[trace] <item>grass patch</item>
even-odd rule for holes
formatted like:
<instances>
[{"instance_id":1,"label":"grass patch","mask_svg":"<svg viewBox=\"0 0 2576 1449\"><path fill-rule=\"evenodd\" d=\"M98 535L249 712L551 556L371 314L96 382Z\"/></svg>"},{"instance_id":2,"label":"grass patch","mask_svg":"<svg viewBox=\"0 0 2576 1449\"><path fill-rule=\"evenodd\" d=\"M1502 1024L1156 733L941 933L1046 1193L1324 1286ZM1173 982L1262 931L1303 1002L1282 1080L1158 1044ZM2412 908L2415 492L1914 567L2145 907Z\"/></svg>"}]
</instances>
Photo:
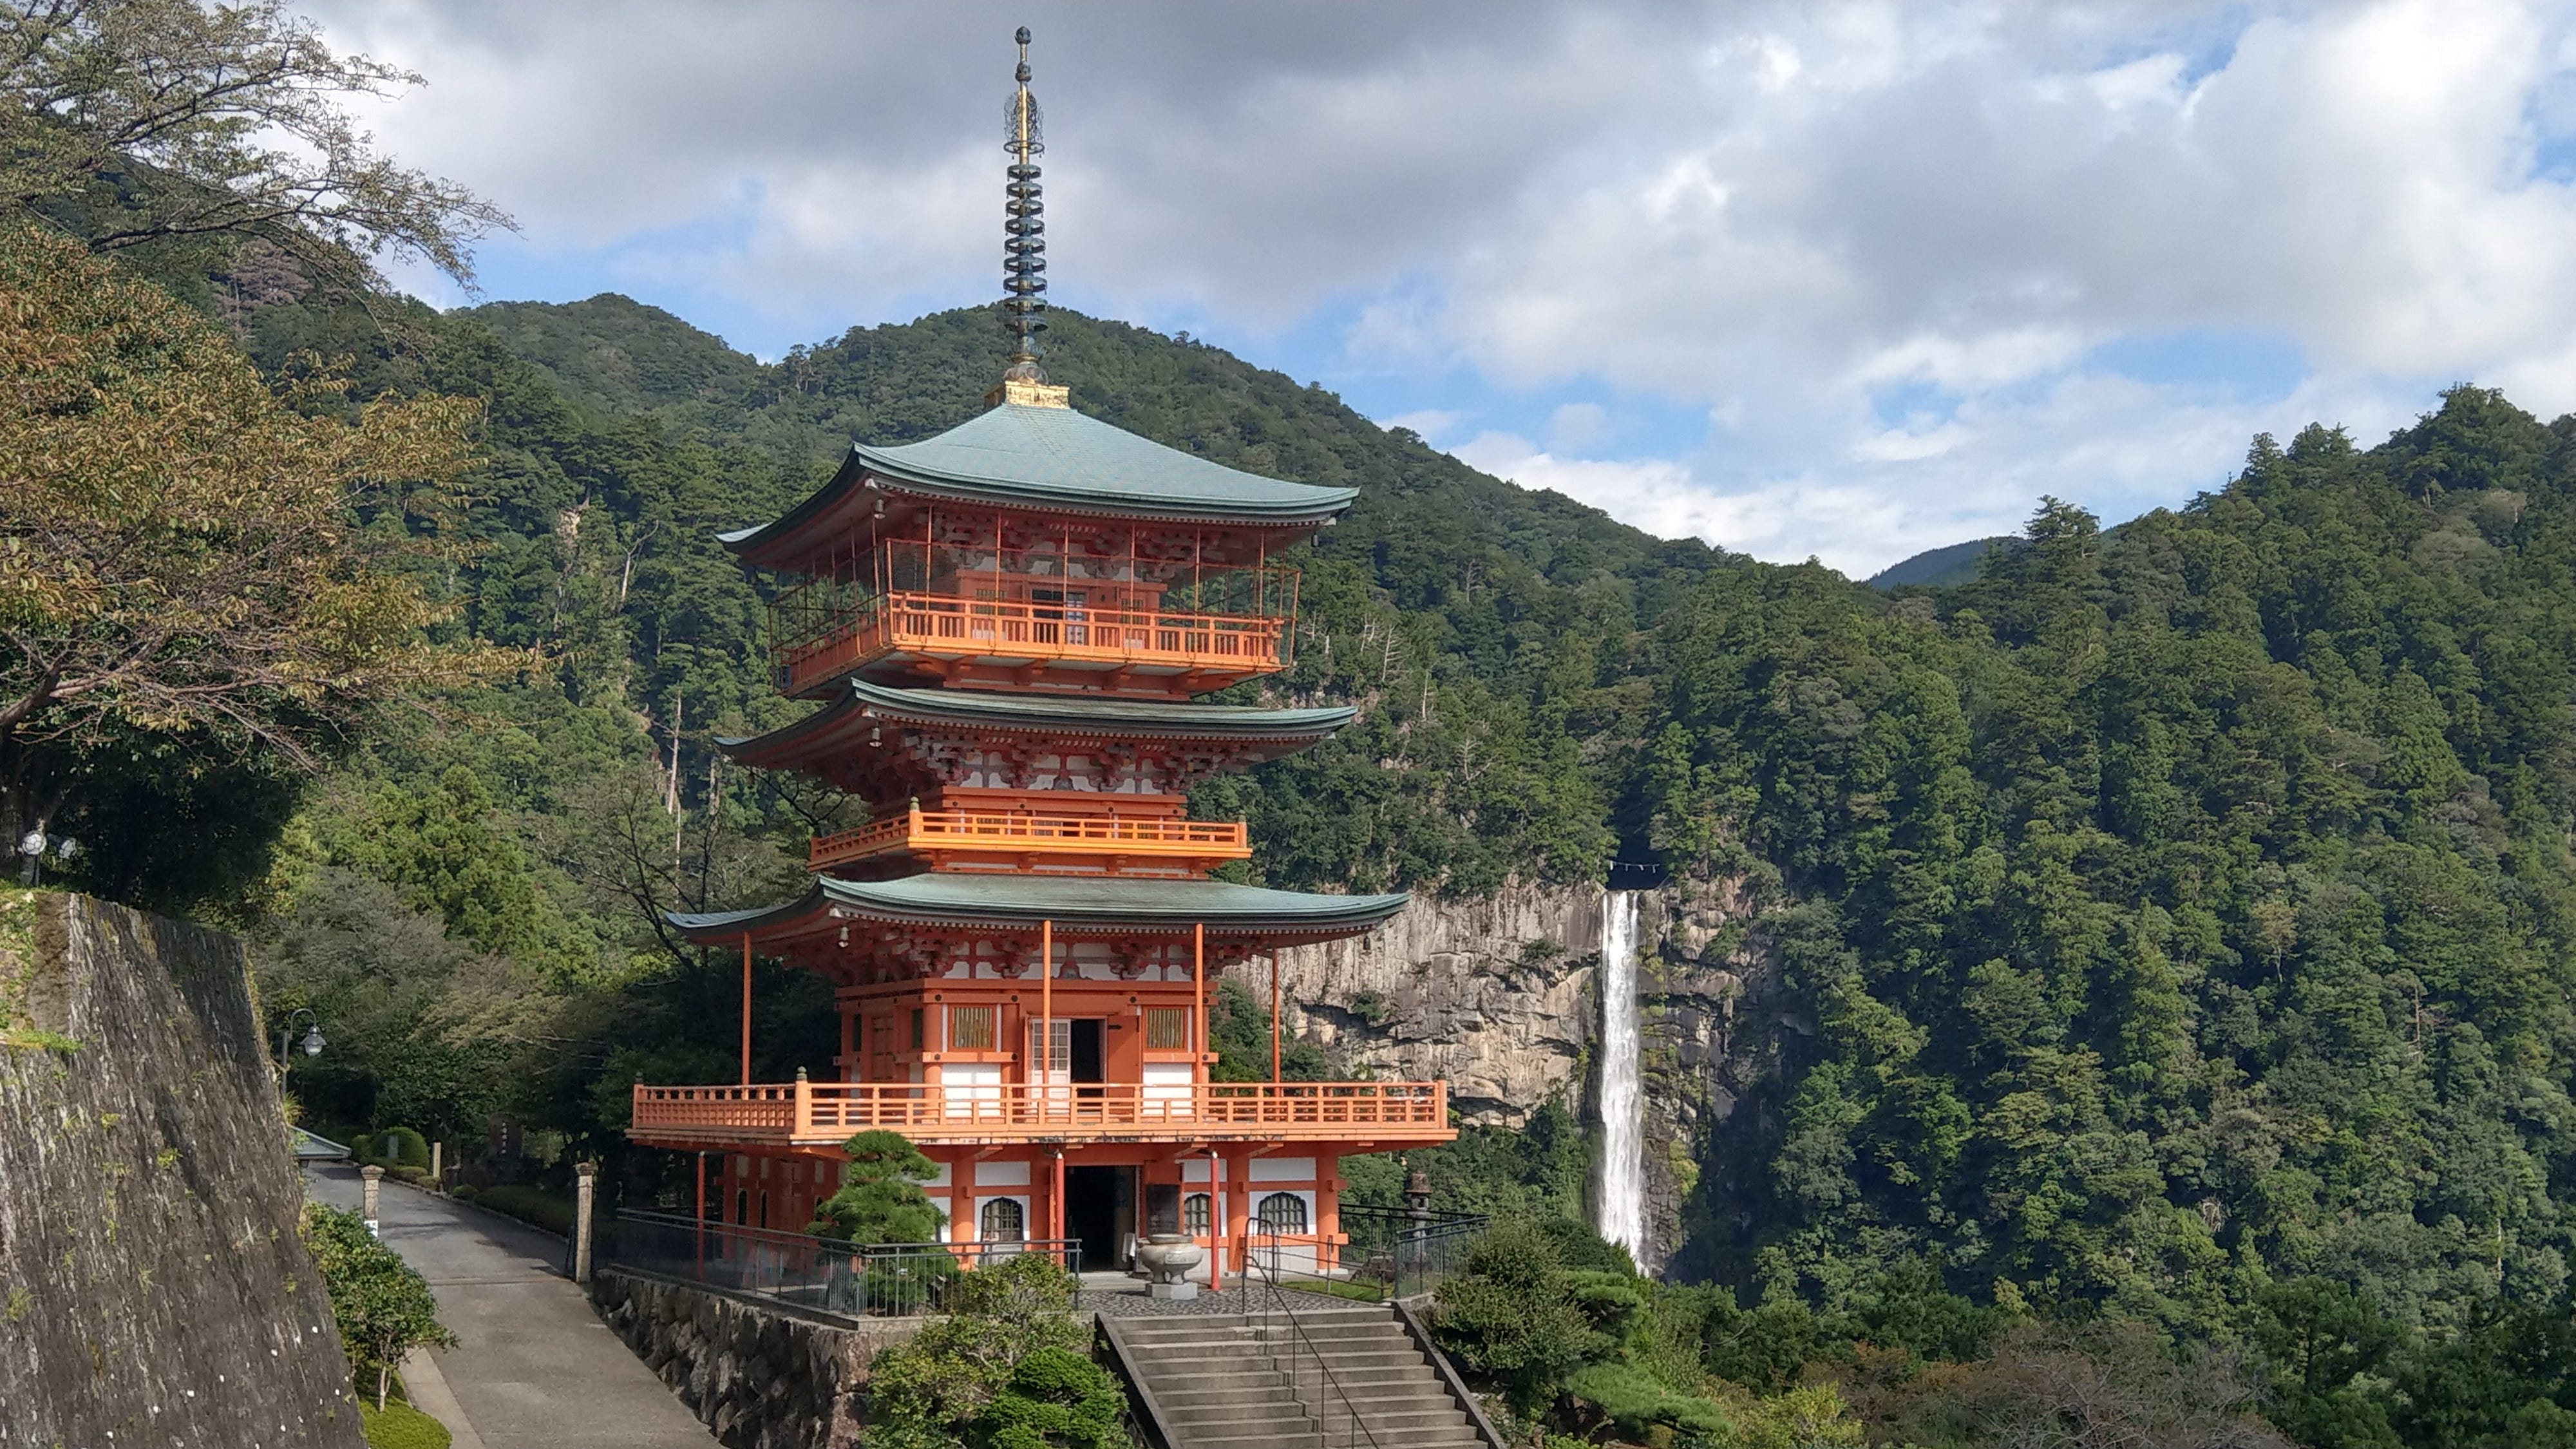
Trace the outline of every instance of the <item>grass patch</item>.
<instances>
[{"instance_id":1,"label":"grass patch","mask_svg":"<svg viewBox=\"0 0 2576 1449\"><path fill-rule=\"evenodd\" d=\"M376 1410L371 1398L362 1396L359 1408L365 1440L371 1449L448 1449L452 1442L451 1432L435 1419L399 1399L389 1399L383 1411Z\"/></svg>"},{"instance_id":2,"label":"grass patch","mask_svg":"<svg viewBox=\"0 0 2576 1449\"><path fill-rule=\"evenodd\" d=\"M1326 1296L1371 1303L1384 1301L1383 1286L1373 1282L1334 1280L1283 1280L1281 1287Z\"/></svg>"}]
</instances>

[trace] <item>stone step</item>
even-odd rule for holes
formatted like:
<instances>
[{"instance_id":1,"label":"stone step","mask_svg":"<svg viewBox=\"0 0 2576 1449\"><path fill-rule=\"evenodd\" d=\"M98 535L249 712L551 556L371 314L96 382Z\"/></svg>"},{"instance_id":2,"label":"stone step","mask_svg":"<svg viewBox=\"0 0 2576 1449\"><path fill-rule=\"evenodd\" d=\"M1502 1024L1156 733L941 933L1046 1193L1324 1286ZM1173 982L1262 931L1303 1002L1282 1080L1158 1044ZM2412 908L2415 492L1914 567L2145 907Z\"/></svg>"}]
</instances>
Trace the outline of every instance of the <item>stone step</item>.
<instances>
[{"instance_id":1,"label":"stone step","mask_svg":"<svg viewBox=\"0 0 2576 1449\"><path fill-rule=\"evenodd\" d=\"M1261 1350L1260 1354L1284 1369L1292 1361L1305 1365L1310 1375L1318 1358L1337 1375L1344 1369L1420 1369L1423 1353L1417 1348L1335 1348L1324 1346L1290 1348L1281 1343Z\"/></svg>"},{"instance_id":2,"label":"stone step","mask_svg":"<svg viewBox=\"0 0 2576 1449\"><path fill-rule=\"evenodd\" d=\"M1422 1350L1389 1308L1368 1306L1308 1309L1300 1306L1292 1320L1284 1314L1210 1315L1122 1321L1118 1327L1132 1371L1150 1390L1179 1449L1338 1449L1350 1435L1353 1415L1363 1428L1358 1441L1385 1449L1479 1449L1482 1441Z\"/></svg>"},{"instance_id":3,"label":"stone step","mask_svg":"<svg viewBox=\"0 0 2576 1449\"><path fill-rule=\"evenodd\" d=\"M1194 1435L1171 1449L1324 1449L1324 1430L1308 1427L1274 1434L1264 1430L1257 1434L1217 1434L1213 1436ZM1388 1444L1385 1449L1394 1449L1394 1444Z\"/></svg>"},{"instance_id":4,"label":"stone step","mask_svg":"<svg viewBox=\"0 0 2576 1449\"><path fill-rule=\"evenodd\" d=\"M1265 1335L1254 1334L1242 1339L1222 1340L1226 1342L1254 1342L1285 1346L1306 1345L1321 1350L1347 1349L1404 1350L1418 1351L1410 1338L1400 1333L1308 1333L1301 1335L1281 1331Z\"/></svg>"},{"instance_id":5,"label":"stone step","mask_svg":"<svg viewBox=\"0 0 2576 1449\"><path fill-rule=\"evenodd\" d=\"M1128 1338L1139 1340L1197 1336L1210 1336L1244 1332L1253 1325L1239 1316L1177 1316L1170 1318L1125 1319L1120 1322L1121 1331Z\"/></svg>"},{"instance_id":6,"label":"stone step","mask_svg":"<svg viewBox=\"0 0 2576 1449\"><path fill-rule=\"evenodd\" d=\"M1244 1400L1231 1404L1207 1405L1185 1408L1164 1407L1164 1416L1171 1426L1206 1433L1222 1432L1218 1426L1240 1426L1247 1432L1253 1429L1310 1424L1312 1417L1296 1400L1283 1397L1276 1400Z\"/></svg>"},{"instance_id":7,"label":"stone step","mask_svg":"<svg viewBox=\"0 0 2576 1449\"><path fill-rule=\"evenodd\" d=\"M1146 1371L1145 1376L1160 1400L1171 1394L1214 1393L1233 1395L1262 1395L1274 1388L1283 1390L1293 1387L1287 1375L1260 1367L1248 1367L1237 1372L1196 1374L1183 1376L1163 1375Z\"/></svg>"}]
</instances>

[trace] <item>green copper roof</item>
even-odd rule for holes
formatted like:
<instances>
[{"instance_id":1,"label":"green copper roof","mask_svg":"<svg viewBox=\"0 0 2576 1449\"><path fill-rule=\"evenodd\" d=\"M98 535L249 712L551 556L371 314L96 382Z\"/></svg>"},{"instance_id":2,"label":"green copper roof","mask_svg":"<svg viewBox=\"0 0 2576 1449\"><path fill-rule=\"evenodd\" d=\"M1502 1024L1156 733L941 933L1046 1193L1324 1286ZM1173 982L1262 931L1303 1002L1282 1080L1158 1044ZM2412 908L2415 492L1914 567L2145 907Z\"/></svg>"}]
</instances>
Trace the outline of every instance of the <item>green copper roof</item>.
<instances>
[{"instance_id":1,"label":"green copper roof","mask_svg":"<svg viewBox=\"0 0 2576 1449\"><path fill-rule=\"evenodd\" d=\"M1245 473L1159 444L1069 408L1004 404L923 442L884 448L856 445L852 452L872 469L893 480L988 501L1071 507L1120 514L1142 512L1217 521L1320 523L1348 508L1358 491L1298 484Z\"/></svg>"},{"instance_id":2,"label":"green copper roof","mask_svg":"<svg viewBox=\"0 0 2576 1449\"><path fill-rule=\"evenodd\" d=\"M900 446L854 445L849 461L832 483L772 524L718 535L723 543L741 553L788 532L828 508L869 472L910 492L998 505L1152 519L1294 527L1327 524L1353 504L1358 490L1298 484L1250 474L1159 444L1068 408L1003 404L932 438Z\"/></svg>"},{"instance_id":3,"label":"green copper roof","mask_svg":"<svg viewBox=\"0 0 2576 1449\"><path fill-rule=\"evenodd\" d=\"M1328 735L1346 725L1357 713L1349 707L1282 709L1072 696L1028 695L958 689L898 688L852 678L848 692L824 708L777 730L749 738L718 737L716 744L731 756L764 757L809 739L818 739L864 720L879 719L1101 736L1306 741Z\"/></svg>"},{"instance_id":4,"label":"green copper roof","mask_svg":"<svg viewBox=\"0 0 2576 1449\"><path fill-rule=\"evenodd\" d=\"M810 893L798 901L769 908L709 914L670 913L667 919L682 932L709 940L750 931L755 936L810 920L820 925L836 915L911 924L967 926L1053 923L1060 928L1183 930L1202 922L1215 934L1285 934L1317 938L1350 935L1371 928L1401 910L1408 894L1335 896L1281 891L1216 881L933 872L882 881L851 881L818 876Z\"/></svg>"}]
</instances>

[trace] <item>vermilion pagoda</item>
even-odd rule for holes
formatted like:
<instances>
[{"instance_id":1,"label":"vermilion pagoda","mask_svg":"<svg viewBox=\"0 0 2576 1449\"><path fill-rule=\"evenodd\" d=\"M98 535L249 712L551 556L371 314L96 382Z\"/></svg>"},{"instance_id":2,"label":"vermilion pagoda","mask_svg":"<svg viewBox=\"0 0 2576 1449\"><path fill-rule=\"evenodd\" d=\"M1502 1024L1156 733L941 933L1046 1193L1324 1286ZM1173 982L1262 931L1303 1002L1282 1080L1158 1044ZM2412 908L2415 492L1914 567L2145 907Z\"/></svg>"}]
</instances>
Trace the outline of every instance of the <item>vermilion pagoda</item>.
<instances>
[{"instance_id":1,"label":"vermilion pagoda","mask_svg":"<svg viewBox=\"0 0 2576 1449\"><path fill-rule=\"evenodd\" d=\"M980 417L906 447L856 447L832 483L775 523L722 538L741 561L778 581L771 645L787 693L822 704L794 726L722 746L742 764L804 772L865 800L873 823L811 843L812 891L771 909L672 918L691 941L740 948L745 968L744 1080L731 1086L636 1086L631 1138L647 1145L720 1154L702 1213L756 1226L801 1227L837 1184L841 1141L873 1127L900 1131L942 1167L929 1189L958 1241L1080 1240L1086 1266L1119 1264L1143 1234L1185 1229L1237 1270L1252 1226L1330 1259L1342 1157L1451 1139L1442 1082L1213 1083L1208 1032L1210 981L1224 967L1290 946L1365 933L1407 898L1300 894L1210 880L1211 868L1251 854L1243 823L1189 820L1185 792L1196 782L1309 747L1350 720L1349 709L1267 709L1192 703L1194 695L1281 669L1293 634L1296 575L1270 560L1339 517L1356 492L1264 479L1164 447L1080 414L1036 370L1028 249L1036 207L1032 136L1024 126L1013 176L1014 304L1022 346ZM836 984L843 1043L832 1069L769 1085L749 1082L749 967L755 952L817 971Z\"/></svg>"}]
</instances>

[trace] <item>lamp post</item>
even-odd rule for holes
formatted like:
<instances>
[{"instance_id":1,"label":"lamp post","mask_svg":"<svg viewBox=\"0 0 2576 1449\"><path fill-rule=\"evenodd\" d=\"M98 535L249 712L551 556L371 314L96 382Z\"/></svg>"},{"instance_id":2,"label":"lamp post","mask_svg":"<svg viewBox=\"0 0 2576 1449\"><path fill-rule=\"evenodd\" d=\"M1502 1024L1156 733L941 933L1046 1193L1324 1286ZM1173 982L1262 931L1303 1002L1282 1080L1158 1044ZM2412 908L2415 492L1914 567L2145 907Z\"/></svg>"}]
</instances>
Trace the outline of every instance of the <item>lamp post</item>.
<instances>
[{"instance_id":1,"label":"lamp post","mask_svg":"<svg viewBox=\"0 0 2576 1449\"><path fill-rule=\"evenodd\" d=\"M21 883L31 888L41 884L42 857L50 847L59 861L68 862L76 857L81 844L71 836L48 837L41 827L26 832L17 843L17 851L25 859L21 869Z\"/></svg>"},{"instance_id":2,"label":"lamp post","mask_svg":"<svg viewBox=\"0 0 2576 1449\"><path fill-rule=\"evenodd\" d=\"M311 1008L297 1008L290 1014L281 1030L280 1047L278 1057L281 1080L284 1075L290 1059L290 1040L297 1018L305 1018L308 1030L297 1045L307 1057L317 1057L325 1048L326 1042L318 1027L318 1018Z\"/></svg>"}]
</instances>

